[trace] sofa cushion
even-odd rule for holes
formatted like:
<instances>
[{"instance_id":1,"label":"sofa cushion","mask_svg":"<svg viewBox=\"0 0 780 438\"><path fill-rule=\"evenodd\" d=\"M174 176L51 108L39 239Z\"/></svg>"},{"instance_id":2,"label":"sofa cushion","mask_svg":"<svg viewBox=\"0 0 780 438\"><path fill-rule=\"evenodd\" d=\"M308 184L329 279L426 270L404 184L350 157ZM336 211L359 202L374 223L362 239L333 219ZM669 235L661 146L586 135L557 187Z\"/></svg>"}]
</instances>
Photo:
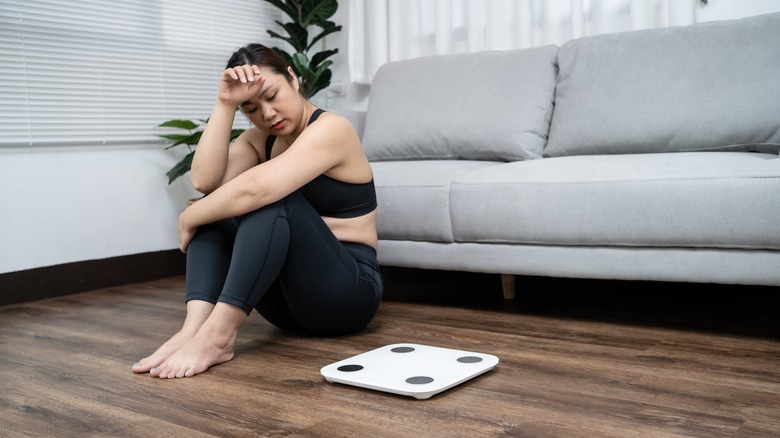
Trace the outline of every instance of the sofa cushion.
<instances>
[{"instance_id":1,"label":"sofa cushion","mask_svg":"<svg viewBox=\"0 0 780 438\"><path fill-rule=\"evenodd\" d=\"M469 172L500 164L493 162L469 161L411 161L407 162L376 162L372 164L377 195L378 209L377 226L380 239L417 240L439 242L452 242L453 238L450 217L450 187L452 180Z\"/></svg>"},{"instance_id":2,"label":"sofa cushion","mask_svg":"<svg viewBox=\"0 0 780 438\"><path fill-rule=\"evenodd\" d=\"M677 153L565 157L510 163L469 173L453 181L451 195L453 234L456 242L495 242L532 244L667 247L699 247L780 249L780 184L780 159L776 155L739 152L702 152L698 153Z\"/></svg>"},{"instance_id":3,"label":"sofa cushion","mask_svg":"<svg viewBox=\"0 0 780 438\"><path fill-rule=\"evenodd\" d=\"M780 147L780 82L778 74L780 63L780 12L746 19L698 24L690 26L601 35L573 40L563 45L558 53L559 75L556 92L555 110L545 155L552 157L572 155L638 153L677 151L755 151L777 154Z\"/></svg>"},{"instance_id":4,"label":"sofa cushion","mask_svg":"<svg viewBox=\"0 0 780 438\"><path fill-rule=\"evenodd\" d=\"M555 60L557 46L547 46L537 48L506 51L489 51L465 54L434 56L390 63L381 67L372 83L363 139L364 148L370 160L445 159L461 159L507 161L540 158L546 141L553 104L556 71Z\"/></svg>"}]
</instances>

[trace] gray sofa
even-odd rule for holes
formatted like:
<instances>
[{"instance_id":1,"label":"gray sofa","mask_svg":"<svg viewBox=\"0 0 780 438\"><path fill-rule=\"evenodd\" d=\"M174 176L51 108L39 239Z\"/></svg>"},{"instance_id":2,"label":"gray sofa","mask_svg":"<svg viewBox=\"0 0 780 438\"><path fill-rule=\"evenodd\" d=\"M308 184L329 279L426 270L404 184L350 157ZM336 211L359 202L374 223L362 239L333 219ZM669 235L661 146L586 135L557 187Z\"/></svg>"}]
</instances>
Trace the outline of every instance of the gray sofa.
<instances>
[{"instance_id":1,"label":"gray sofa","mask_svg":"<svg viewBox=\"0 0 780 438\"><path fill-rule=\"evenodd\" d=\"M744 19L579 38L561 46L429 57L386 64L379 70L372 85L367 112L353 117L374 170L379 206L380 264L393 266L503 274L506 297L513 296L515 275L762 285L780 286L780 13Z\"/></svg>"}]
</instances>

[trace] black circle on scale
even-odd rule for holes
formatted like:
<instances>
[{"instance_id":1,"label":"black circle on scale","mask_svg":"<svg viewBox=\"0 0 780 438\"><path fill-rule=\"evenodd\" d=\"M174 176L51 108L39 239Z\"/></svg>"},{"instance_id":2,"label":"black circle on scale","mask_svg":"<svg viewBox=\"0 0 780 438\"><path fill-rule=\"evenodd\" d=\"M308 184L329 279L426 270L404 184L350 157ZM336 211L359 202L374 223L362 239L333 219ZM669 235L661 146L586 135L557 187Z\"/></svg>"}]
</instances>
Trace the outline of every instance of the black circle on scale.
<instances>
[{"instance_id":1,"label":"black circle on scale","mask_svg":"<svg viewBox=\"0 0 780 438\"><path fill-rule=\"evenodd\" d=\"M433 382L434 380L433 378L426 376L414 376L416 377L411 377L406 379L406 382L412 384L425 384Z\"/></svg>"},{"instance_id":2,"label":"black circle on scale","mask_svg":"<svg viewBox=\"0 0 780 438\"><path fill-rule=\"evenodd\" d=\"M477 363L482 361L483 359L479 357L473 356L465 356L457 359L458 362L463 363Z\"/></svg>"},{"instance_id":3,"label":"black circle on scale","mask_svg":"<svg viewBox=\"0 0 780 438\"><path fill-rule=\"evenodd\" d=\"M346 372L353 372L362 370L364 367L361 365L354 364L351 364L347 365L343 365L337 368L339 371Z\"/></svg>"},{"instance_id":4,"label":"black circle on scale","mask_svg":"<svg viewBox=\"0 0 780 438\"><path fill-rule=\"evenodd\" d=\"M391 352L398 353L406 353L411 352L416 350L412 347L404 346L400 346L402 347L396 347L391 349Z\"/></svg>"}]
</instances>

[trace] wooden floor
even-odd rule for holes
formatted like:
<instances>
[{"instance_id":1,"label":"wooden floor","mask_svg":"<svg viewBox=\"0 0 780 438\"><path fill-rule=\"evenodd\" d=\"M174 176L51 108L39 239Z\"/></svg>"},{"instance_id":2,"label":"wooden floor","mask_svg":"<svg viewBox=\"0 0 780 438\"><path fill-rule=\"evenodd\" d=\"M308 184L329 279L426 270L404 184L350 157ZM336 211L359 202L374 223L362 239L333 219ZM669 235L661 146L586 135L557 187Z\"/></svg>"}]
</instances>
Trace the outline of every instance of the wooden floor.
<instances>
[{"instance_id":1,"label":"wooden floor","mask_svg":"<svg viewBox=\"0 0 780 438\"><path fill-rule=\"evenodd\" d=\"M0 437L113 437L287 436L304 437L769 437L780 436L780 308L773 302L779 289L534 279L518 279L517 300L503 301L498 276L388 270L387 294L376 319L364 333L340 338L314 338L291 335L273 328L255 313L240 332L236 358L192 379L162 380L130 372L131 363L151 352L177 329L183 317L183 278L173 278L0 308ZM494 370L426 401L325 382L319 372L322 366L371 349L396 342L411 342L494 354L502 360Z\"/></svg>"}]
</instances>

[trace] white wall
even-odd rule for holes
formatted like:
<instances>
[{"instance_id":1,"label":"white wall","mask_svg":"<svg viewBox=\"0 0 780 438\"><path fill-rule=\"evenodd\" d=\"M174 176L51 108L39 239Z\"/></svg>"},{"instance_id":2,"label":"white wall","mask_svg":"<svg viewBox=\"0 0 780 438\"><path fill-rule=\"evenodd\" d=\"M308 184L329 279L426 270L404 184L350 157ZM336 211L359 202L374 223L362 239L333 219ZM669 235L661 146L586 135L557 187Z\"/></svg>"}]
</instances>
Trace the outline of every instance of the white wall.
<instances>
[{"instance_id":1,"label":"white wall","mask_svg":"<svg viewBox=\"0 0 780 438\"><path fill-rule=\"evenodd\" d=\"M164 173L182 156L183 151L165 151L159 146L9 149L0 149L0 261L0 274L66 263L178 248L176 229L178 215L188 199L197 195L185 176L169 187ZM347 23L349 0L342 0L334 21L345 26L344 30L328 39L328 47L339 47L340 53L334 57L334 79L345 85L346 94L342 96L327 95L323 105L335 109L366 109L369 87L350 85L347 67ZM768 0L710 0L709 6L697 7L697 21L706 21L737 18L780 10L780 2Z\"/></svg>"},{"instance_id":2,"label":"white wall","mask_svg":"<svg viewBox=\"0 0 780 438\"><path fill-rule=\"evenodd\" d=\"M774 0L709 0L707 5L703 5L697 1L695 13L697 22L736 19L776 12L780 11L780 1Z\"/></svg>"},{"instance_id":3,"label":"white wall","mask_svg":"<svg viewBox=\"0 0 780 438\"><path fill-rule=\"evenodd\" d=\"M189 185L188 178L181 178L169 187L165 174L184 151L164 151L161 146L112 147L0 149L0 207L2 214L0 229L0 273L11 272L66 263L177 248L177 219L187 200L198 195Z\"/></svg>"}]
</instances>

